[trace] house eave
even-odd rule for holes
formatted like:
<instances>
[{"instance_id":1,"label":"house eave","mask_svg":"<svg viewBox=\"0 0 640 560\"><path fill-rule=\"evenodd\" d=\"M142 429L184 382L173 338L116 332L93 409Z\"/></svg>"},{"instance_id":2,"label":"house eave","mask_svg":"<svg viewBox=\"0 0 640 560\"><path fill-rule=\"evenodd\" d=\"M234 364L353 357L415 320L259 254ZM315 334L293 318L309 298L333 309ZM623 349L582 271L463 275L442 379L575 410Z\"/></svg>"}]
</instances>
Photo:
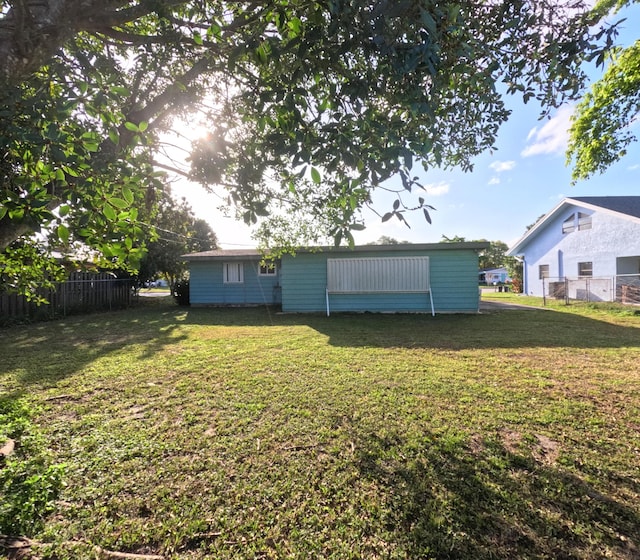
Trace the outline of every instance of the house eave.
<instances>
[{"instance_id":1,"label":"house eave","mask_svg":"<svg viewBox=\"0 0 640 560\"><path fill-rule=\"evenodd\" d=\"M459 242L455 243L396 244L386 245L365 245L350 247L337 247L327 246L309 247L297 249L295 253L342 253L365 252L378 253L382 251L399 252L419 251L466 250L482 251L490 247L490 242ZM268 256L258 250L215 250L188 254L180 256L187 261L230 260L259 260Z\"/></svg>"},{"instance_id":2,"label":"house eave","mask_svg":"<svg viewBox=\"0 0 640 560\"><path fill-rule=\"evenodd\" d=\"M640 224L640 218L633 215L611 209L600 205L587 202L578 198L567 197L543 217L514 244L505 254L512 257L524 255L524 249L533 238L546 227L548 223L560 213L564 209L571 206L613 215L619 218L635 222Z\"/></svg>"}]
</instances>

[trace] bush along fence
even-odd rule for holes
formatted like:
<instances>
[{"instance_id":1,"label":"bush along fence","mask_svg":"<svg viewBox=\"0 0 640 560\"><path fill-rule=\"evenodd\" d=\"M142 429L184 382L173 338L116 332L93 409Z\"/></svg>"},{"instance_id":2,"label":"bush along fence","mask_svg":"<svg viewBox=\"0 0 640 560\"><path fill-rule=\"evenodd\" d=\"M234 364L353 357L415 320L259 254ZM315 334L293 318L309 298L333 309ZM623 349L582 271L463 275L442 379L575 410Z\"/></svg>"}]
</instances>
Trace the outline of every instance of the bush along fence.
<instances>
[{"instance_id":1,"label":"bush along fence","mask_svg":"<svg viewBox=\"0 0 640 560\"><path fill-rule=\"evenodd\" d=\"M137 301L137 295L134 289L134 281L130 279L118 279L109 273L72 273L65 282L57 283L54 289L43 289L39 295L49 303L41 304L29 301L22 295L0 292L0 321L5 322L28 319L33 320L45 319L77 313L89 312L99 310L108 310L130 306Z\"/></svg>"},{"instance_id":2,"label":"bush along fence","mask_svg":"<svg viewBox=\"0 0 640 560\"><path fill-rule=\"evenodd\" d=\"M594 302L617 302L625 304L640 305L640 274L627 274L610 277L580 277L574 278L564 277L543 279L544 298L564 299L567 303L571 300Z\"/></svg>"}]
</instances>

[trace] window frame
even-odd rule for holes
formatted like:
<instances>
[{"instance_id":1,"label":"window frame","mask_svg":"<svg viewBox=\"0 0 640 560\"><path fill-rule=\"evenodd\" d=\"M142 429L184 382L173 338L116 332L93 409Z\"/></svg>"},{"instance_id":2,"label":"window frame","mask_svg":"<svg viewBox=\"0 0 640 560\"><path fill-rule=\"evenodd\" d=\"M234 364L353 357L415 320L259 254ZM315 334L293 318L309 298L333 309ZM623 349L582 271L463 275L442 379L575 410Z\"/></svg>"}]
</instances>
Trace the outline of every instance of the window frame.
<instances>
[{"instance_id":1,"label":"window frame","mask_svg":"<svg viewBox=\"0 0 640 560\"><path fill-rule=\"evenodd\" d=\"M562 234L571 233L576 230L576 217L575 213L573 213L562 222Z\"/></svg>"},{"instance_id":2,"label":"window frame","mask_svg":"<svg viewBox=\"0 0 640 560\"><path fill-rule=\"evenodd\" d=\"M541 264L539 265L538 266L538 279L543 280L541 279L546 279L550 277L550 265L546 264Z\"/></svg>"},{"instance_id":3,"label":"window frame","mask_svg":"<svg viewBox=\"0 0 640 560\"><path fill-rule=\"evenodd\" d=\"M580 212L578 212L577 216L578 228L576 228L580 231L592 229L592 215Z\"/></svg>"},{"instance_id":4,"label":"window frame","mask_svg":"<svg viewBox=\"0 0 640 560\"><path fill-rule=\"evenodd\" d=\"M244 263L240 261L229 261L223 263L223 284L244 284ZM233 270L234 274L232 276L229 272Z\"/></svg>"},{"instance_id":5,"label":"window frame","mask_svg":"<svg viewBox=\"0 0 640 560\"><path fill-rule=\"evenodd\" d=\"M578 277L583 278L593 277L593 261L585 261L577 263L578 267ZM588 271L588 274L584 273Z\"/></svg>"},{"instance_id":6,"label":"window frame","mask_svg":"<svg viewBox=\"0 0 640 560\"><path fill-rule=\"evenodd\" d=\"M258 271L258 276L272 277L277 275L277 266L275 262L270 262L272 263L259 264Z\"/></svg>"}]
</instances>

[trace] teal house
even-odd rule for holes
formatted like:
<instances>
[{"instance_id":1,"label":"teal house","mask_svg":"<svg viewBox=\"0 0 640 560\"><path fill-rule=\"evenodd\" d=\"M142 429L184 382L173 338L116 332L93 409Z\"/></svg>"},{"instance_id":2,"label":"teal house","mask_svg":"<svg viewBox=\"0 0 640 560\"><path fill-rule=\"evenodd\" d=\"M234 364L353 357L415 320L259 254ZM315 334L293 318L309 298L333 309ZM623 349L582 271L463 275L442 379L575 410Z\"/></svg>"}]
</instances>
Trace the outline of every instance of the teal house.
<instances>
[{"instance_id":1,"label":"teal house","mask_svg":"<svg viewBox=\"0 0 640 560\"><path fill-rule=\"evenodd\" d=\"M277 261L265 261L262 254L254 250L217 250L185 255L190 271L190 303L195 306L279 305L284 312L336 313L340 312L437 313L477 313L479 305L478 274L478 253L489 245L483 242L386 245L368 245L351 248L320 247L300 250L294 255L284 255Z\"/></svg>"}]
</instances>

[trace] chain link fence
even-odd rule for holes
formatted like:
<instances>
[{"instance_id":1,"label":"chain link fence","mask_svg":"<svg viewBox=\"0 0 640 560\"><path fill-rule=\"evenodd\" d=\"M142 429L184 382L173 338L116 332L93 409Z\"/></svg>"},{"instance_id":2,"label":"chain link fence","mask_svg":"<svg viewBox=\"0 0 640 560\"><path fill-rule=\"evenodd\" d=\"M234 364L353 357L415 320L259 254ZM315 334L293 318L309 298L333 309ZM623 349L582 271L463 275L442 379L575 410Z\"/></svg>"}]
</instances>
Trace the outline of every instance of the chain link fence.
<instances>
[{"instance_id":1,"label":"chain link fence","mask_svg":"<svg viewBox=\"0 0 640 560\"><path fill-rule=\"evenodd\" d=\"M543 278L543 298L562 299L568 304L571 300L591 302L618 302L626 304L640 304L640 274L634 275L619 275L611 277L575 277Z\"/></svg>"}]
</instances>

